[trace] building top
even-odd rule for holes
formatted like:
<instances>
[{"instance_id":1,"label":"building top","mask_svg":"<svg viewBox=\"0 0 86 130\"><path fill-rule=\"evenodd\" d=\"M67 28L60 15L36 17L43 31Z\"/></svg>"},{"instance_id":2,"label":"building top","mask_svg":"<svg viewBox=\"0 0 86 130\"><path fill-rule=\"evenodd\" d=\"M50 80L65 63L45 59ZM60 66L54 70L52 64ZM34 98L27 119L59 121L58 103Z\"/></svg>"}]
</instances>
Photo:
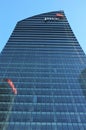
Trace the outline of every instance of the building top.
<instances>
[{"instance_id":1,"label":"building top","mask_svg":"<svg viewBox=\"0 0 86 130\"><path fill-rule=\"evenodd\" d=\"M36 18L40 19L39 18L43 20L45 17L49 17L50 19L55 20L55 18L59 17L63 17L60 15L63 15L65 17L64 11L62 10L58 11L54 11L46 13L44 13L37 15L24 19L20 21L19 22L19 23L25 21L27 21L31 19L36 19L34 18L38 19ZM58 17L57 14L60 14Z\"/></svg>"}]
</instances>

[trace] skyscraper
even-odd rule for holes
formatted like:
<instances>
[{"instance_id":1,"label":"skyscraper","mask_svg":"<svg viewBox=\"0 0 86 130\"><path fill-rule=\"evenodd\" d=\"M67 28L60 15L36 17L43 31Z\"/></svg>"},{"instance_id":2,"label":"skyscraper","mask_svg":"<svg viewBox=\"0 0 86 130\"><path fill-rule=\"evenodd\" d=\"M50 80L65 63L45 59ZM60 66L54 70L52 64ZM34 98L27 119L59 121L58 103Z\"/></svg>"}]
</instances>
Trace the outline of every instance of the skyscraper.
<instances>
[{"instance_id":1,"label":"skyscraper","mask_svg":"<svg viewBox=\"0 0 86 130\"><path fill-rule=\"evenodd\" d=\"M7 126L5 130L86 130L86 75L85 71L86 67L86 57L75 36L71 29L66 17L63 11L55 11L53 12L45 13L28 18L18 22L15 28L6 45L2 51L0 57L0 78L6 78L11 79L14 83L17 89L17 95L15 95L14 102L11 103L12 107L11 111L9 113L9 117L8 121L2 123ZM3 104L9 103L4 101ZM3 109L1 109L0 113L2 113ZM6 114L9 111L5 111Z\"/></svg>"}]
</instances>

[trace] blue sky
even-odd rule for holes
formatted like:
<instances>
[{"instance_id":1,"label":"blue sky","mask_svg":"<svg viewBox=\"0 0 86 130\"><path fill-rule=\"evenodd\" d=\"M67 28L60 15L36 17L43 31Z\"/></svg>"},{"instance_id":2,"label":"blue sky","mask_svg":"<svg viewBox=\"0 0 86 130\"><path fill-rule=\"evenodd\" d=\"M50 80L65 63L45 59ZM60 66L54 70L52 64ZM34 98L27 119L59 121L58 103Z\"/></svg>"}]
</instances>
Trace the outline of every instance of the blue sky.
<instances>
[{"instance_id":1,"label":"blue sky","mask_svg":"<svg viewBox=\"0 0 86 130\"><path fill-rule=\"evenodd\" d=\"M0 0L0 53L1 51L7 42L17 22L21 20L29 17L35 15L47 12L52 11L64 10L65 13L72 29L81 46L85 53L86 53L86 0L12 0Z\"/></svg>"}]
</instances>

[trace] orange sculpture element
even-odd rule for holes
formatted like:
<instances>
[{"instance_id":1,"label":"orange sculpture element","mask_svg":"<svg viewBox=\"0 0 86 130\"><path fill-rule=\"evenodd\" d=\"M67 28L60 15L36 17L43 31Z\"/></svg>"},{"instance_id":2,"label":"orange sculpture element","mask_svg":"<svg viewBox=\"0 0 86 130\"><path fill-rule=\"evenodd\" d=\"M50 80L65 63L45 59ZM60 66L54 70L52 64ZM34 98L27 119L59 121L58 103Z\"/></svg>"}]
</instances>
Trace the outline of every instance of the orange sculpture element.
<instances>
[{"instance_id":1,"label":"orange sculpture element","mask_svg":"<svg viewBox=\"0 0 86 130\"><path fill-rule=\"evenodd\" d=\"M57 13L56 16L59 17L63 17L63 14L59 13Z\"/></svg>"},{"instance_id":2,"label":"orange sculpture element","mask_svg":"<svg viewBox=\"0 0 86 130\"><path fill-rule=\"evenodd\" d=\"M10 79L6 79L6 80L12 89L15 95L16 93L17 95L17 91L13 83Z\"/></svg>"}]
</instances>

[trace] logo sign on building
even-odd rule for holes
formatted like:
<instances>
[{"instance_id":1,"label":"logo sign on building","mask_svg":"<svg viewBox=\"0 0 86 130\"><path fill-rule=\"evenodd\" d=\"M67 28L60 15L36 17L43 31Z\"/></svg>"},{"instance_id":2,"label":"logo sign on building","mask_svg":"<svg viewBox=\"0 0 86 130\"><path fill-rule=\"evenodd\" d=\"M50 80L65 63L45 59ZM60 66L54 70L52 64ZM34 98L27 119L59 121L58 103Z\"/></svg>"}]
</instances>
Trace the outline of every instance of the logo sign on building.
<instances>
[{"instance_id":1,"label":"logo sign on building","mask_svg":"<svg viewBox=\"0 0 86 130\"><path fill-rule=\"evenodd\" d=\"M55 17L45 17L44 20L47 21L55 21L61 19L65 18L64 17L64 15L60 13L57 13Z\"/></svg>"},{"instance_id":2,"label":"logo sign on building","mask_svg":"<svg viewBox=\"0 0 86 130\"><path fill-rule=\"evenodd\" d=\"M57 13L56 16L60 18L63 18L64 17L63 14L59 13Z\"/></svg>"}]
</instances>

